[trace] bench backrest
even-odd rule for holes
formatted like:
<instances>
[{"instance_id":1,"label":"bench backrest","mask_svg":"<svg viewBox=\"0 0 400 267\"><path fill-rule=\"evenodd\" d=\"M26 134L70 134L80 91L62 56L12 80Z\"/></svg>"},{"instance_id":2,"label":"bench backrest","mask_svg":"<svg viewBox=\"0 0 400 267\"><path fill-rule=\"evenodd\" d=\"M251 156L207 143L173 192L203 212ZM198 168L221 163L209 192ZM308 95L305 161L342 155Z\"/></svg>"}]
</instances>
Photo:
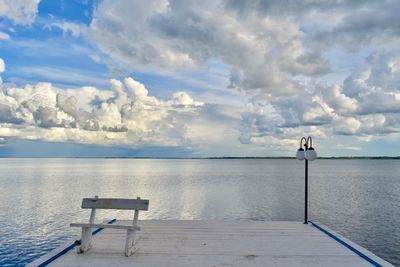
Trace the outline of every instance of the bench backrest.
<instances>
[{"instance_id":1,"label":"bench backrest","mask_svg":"<svg viewBox=\"0 0 400 267\"><path fill-rule=\"evenodd\" d=\"M82 202L82 206L81 207L85 209L109 209L130 210L148 210L149 206L149 200L141 199L125 199L105 198L84 198Z\"/></svg>"}]
</instances>

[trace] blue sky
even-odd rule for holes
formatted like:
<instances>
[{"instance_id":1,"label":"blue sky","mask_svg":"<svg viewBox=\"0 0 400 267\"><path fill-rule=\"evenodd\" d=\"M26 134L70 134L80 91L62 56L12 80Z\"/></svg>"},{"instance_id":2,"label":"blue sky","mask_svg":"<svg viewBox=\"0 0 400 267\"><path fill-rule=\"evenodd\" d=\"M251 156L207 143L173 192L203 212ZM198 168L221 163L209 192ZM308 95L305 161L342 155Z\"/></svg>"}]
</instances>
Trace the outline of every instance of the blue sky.
<instances>
[{"instance_id":1,"label":"blue sky","mask_svg":"<svg viewBox=\"0 0 400 267\"><path fill-rule=\"evenodd\" d=\"M87 84L99 86L103 86L107 85L111 75L105 65L97 63L90 57L90 52L94 54L96 49L82 38L72 36L68 34L64 34L62 30L50 25L54 23L68 21L79 23L89 24L94 5L91 1L87 4L81 4L80 1L48 1L41 1L38 7L38 12L34 22L30 25L15 25L12 20L2 19L2 28L13 28L13 31L8 33L11 37L9 41L1 43L2 56L8 67L2 78L7 81L22 85L28 83L47 82L51 82L61 87L76 86ZM79 79L70 79L71 74L78 75ZM50 68L54 73L50 73Z\"/></svg>"},{"instance_id":2,"label":"blue sky","mask_svg":"<svg viewBox=\"0 0 400 267\"><path fill-rule=\"evenodd\" d=\"M279 1L250 1L243 3L232 0L188 2L160 0L148 1L88 1L26 0L17 2L1 0L0 6L0 74L2 79L0 101L0 156L85 156L202 157L225 156L292 156L302 135L312 135L320 156L397 156L400 146L399 38L397 29L400 23L395 13L398 3L391 1L349 1L343 4L332 1L303 5L296 0L285 6Z\"/></svg>"}]
</instances>

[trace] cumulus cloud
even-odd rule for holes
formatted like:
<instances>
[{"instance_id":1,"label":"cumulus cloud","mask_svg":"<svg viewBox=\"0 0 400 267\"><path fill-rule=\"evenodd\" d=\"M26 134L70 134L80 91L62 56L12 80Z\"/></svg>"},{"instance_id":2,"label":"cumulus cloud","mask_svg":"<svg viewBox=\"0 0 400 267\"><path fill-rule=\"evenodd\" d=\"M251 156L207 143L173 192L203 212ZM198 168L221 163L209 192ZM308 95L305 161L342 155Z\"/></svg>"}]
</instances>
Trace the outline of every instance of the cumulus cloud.
<instances>
[{"instance_id":1,"label":"cumulus cloud","mask_svg":"<svg viewBox=\"0 0 400 267\"><path fill-rule=\"evenodd\" d=\"M0 93L0 134L1 138L12 137L17 137L35 140L60 141L67 141L105 145L138 145L142 144L153 145L183 145L191 141L186 135L185 121L179 120L179 115L185 114L187 118L195 116L204 103L192 99L186 92L176 92L170 99L162 100L150 95L148 90L144 85L128 76L122 81L114 79L110 81L111 87L107 90L102 90L92 87L86 87L71 89L60 89L49 83L39 83L35 85L27 85L21 88L10 85L2 85ZM4 70L4 63L1 59L0 71Z\"/></svg>"},{"instance_id":2,"label":"cumulus cloud","mask_svg":"<svg viewBox=\"0 0 400 267\"><path fill-rule=\"evenodd\" d=\"M341 115L349 115L356 112L358 109L358 103L357 99L352 98L346 95L343 91L343 89L341 85L335 84L335 85L323 87L321 88L321 92L323 100L325 101L328 106L332 108L335 112Z\"/></svg>"},{"instance_id":3,"label":"cumulus cloud","mask_svg":"<svg viewBox=\"0 0 400 267\"><path fill-rule=\"evenodd\" d=\"M5 70L5 65L4 60L0 58L0 73L4 72Z\"/></svg>"},{"instance_id":4,"label":"cumulus cloud","mask_svg":"<svg viewBox=\"0 0 400 267\"><path fill-rule=\"evenodd\" d=\"M224 5L224 1L190 1L183 4L179 1L158 0L150 3L137 1L103 1L93 15L93 19L85 35L105 53L117 61L132 69L167 69L199 68L209 60L215 58L232 67L230 86L248 89L260 89L276 95L292 93L296 91L295 77L301 75L316 76L326 73L329 69L329 64L321 55L321 51L316 47L305 46L305 35L294 21L288 17L273 16L242 15Z\"/></svg>"},{"instance_id":5,"label":"cumulus cloud","mask_svg":"<svg viewBox=\"0 0 400 267\"><path fill-rule=\"evenodd\" d=\"M369 46L376 47L384 47L391 46L399 43L398 36L400 33L399 29L400 25L400 20L396 12L400 7L400 2L390 0L378 1L343 1L338 6L346 6L353 5L353 8L348 10L348 12L343 11L341 20L330 28L324 30L318 33L318 38L324 42L345 47L352 50L357 48ZM333 3L338 1L329 1Z\"/></svg>"},{"instance_id":6,"label":"cumulus cloud","mask_svg":"<svg viewBox=\"0 0 400 267\"><path fill-rule=\"evenodd\" d=\"M352 135L354 134L360 129L361 123L360 121L352 117L346 118L342 118L338 117L340 118L336 118L333 129L335 134L342 135Z\"/></svg>"},{"instance_id":7,"label":"cumulus cloud","mask_svg":"<svg viewBox=\"0 0 400 267\"><path fill-rule=\"evenodd\" d=\"M203 106L204 103L203 102L195 101L185 92L180 91L173 94L172 99L172 104L175 106L192 106L199 107Z\"/></svg>"},{"instance_id":8,"label":"cumulus cloud","mask_svg":"<svg viewBox=\"0 0 400 267\"><path fill-rule=\"evenodd\" d=\"M2 83L1 73L5 71L5 64L2 58L0 58L0 86Z\"/></svg>"},{"instance_id":9,"label":"cumulus cloud","mask_svg":"<svg viewBox=\"0 0 400 267\"><path fill-rule=\"evenodd\" d=\"M11 0L13 1L5 0L0 0L0 16L7 18L11 20L17 24L27 25L31 24L34 20L38 12L38 6L41 0Z\"/></svg>"},{"instance_id":10,"label":"cumulus cloud","mask_svg":"<svg viewBox=\"0 0 400 267\"><path fill-rule=\"evenodd\" d=\"M389 132L397 132L394 119L379 124L376 115L386 117L399 112L400 103L398 65L398 31L396 26L399 22L396 11L399 7L397 1L309 1L305 2L287 1L284 6L281 1L187 1L183 4L176 0L158 0L146 4L139 1L106 1L102 2L94 13L92 22L82 33L103 52L128 69L154 70L165 69L178 71L187 68L202 68L209 60L216 59L230 67L230 88L245 90L251 100L242 113L239 140L243 143L262 143L269 138L276 138L281 135L297 139L296 133L300 135L299 129L304 131L319 129L315 134L323 137L329 134L362 136L382 133L378 126L386 127ZM325 52L334 47L348 51L355 51L367 46L372 49L382 46L384 50L371 55L362 62L354 62L355 68L348 73L346 79L328 83L324 82L324 75L333 71L332 60ZM195 104L183 94L176 93L170 103L176 106L182 106L186 103Z\"/></svg>"},{"instance_id":11,"label":"cumulus cloud","mask_svg":"<svg viewBox=\"0 0 400 267\"><path fill-rule=\"evenodd\" d=\"M54 28L58 28L63 31L64 34L70 33L71 35L75 37L79 37L85 29L86 27L83 25L71 22L64 21L62 22L57 22L44 26L48 29Z\"/></svg>"},{"instance_id":12,"label":"cumulus cloud","mask_svg":"<svg viewBox=\"0 0 400 267\"><path fill-rule=\"evenodd\" d=\"M281 138L288 141L295 140L304 133L311 133L322 138L333 135L342 136L358 136L363 141L371 141L378 137L396 133L400 133L400 94L398 84L398 69L399 61L397 52L392 51L388 54L371 55L350 75L340 84L327 85L320 82L309 82L301 95L288 96L272 98L268 100L260 99L253 100L253 105L248 106L247 111L242 114L242 127L240 139L243 143L262 143L269 139L273 140Z\"/></svg>"},{"instance_id":13,"label":"cumulus cloud","mask_svg":"<svg viewBox=\"0 0 400 267\"><path fill-rule=\"evenodd\" d=\"M3 32L0 31L0 40L9 40L10 38L10 37L7 33Z\"/></svg>"},{"instance_id":14,"label":"cumulus cloud","mask_svg":"<svg viewBox=\"0 0 400 267\"><path fill-rule=\"evenodd\" d=\"M299 137L307 133L319 138L330 136L357 136L365 142L377 137L400 132L400 60L399 1L336 1L271 1L255 0L245 1L233 0L201 1L157 0L148 2L125 0L118 1L104 0L95 9L89 26L70 22L54 23L48 27L58 27L65 33L77 37L83 36L103 53L91 57L100 63L104 54L112 68L126 71L165 72L205 71L210 62L220 62L229 72L226 87L243 91L246 98L242 107L228 108L221 115L222 109L196 100L184 91L178 91L168 99L155 98L144 85L129 77L123 80L111 80L109 90L86 87L62 90L49 84L26 85L23 89L3 85L0 101L0 120L4 125L1 136L23 136L34 139L41 138L48 140L72 140L77 142L147 144L186 144L191 146L211 139L220 143L225 132L230 132L228 140L232 140L233 132L242 144L253 144L260 146L290 148ZM8 17L17 23L28 24L32 22L36 13L38 0L26 6L25 22L15 11L7 11ZM349 56L345 64L336 58L339 52ZM9 4L3 1L0 16ZM0 61L0 72L4 71L4 62ZM216 118L211 122L210 113ZM213 139L217 131L219 138Z\"/></svg>"}]
</instances>

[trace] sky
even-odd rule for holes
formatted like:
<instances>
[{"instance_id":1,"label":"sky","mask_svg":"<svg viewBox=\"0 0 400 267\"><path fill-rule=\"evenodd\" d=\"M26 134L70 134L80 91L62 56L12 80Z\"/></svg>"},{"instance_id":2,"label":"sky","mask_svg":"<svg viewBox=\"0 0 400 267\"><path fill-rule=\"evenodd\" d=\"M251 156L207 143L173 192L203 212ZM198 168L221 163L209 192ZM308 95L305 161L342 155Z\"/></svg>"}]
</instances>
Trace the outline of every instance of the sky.
<instances>
[{"instance_id":1,"label":"sky","mask_svg":"<svg viewBox=\"0 0 400 267\"><path fill-rule=\"evenodd\" d=\"M294 156L302 136L312 136L314 146L319 156L400 156L400 15L400 0L341 0L285 0L203 0L153 0L149 1L129 0L14 0L0 0L0 157L219 157Z\"/></svg>"}]
</instances>

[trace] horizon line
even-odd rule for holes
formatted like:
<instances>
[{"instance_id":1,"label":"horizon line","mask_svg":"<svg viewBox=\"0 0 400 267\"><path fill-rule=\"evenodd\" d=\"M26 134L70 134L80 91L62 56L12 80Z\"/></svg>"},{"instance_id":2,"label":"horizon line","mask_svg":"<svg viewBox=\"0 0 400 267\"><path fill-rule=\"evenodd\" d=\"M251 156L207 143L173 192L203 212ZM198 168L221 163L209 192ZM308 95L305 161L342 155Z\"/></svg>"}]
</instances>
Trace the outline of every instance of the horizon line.
<instances>
[{"instance_id":1,"label":"horizon line","mask_svg":"<svg viewBox=\"0 0 400 267\"><path fill-rule=\"evenodd\" d=\"M40 157L42 156L32 157L14 157L0 156L0 159L41 159L39 158L48 159L56 158L59 159L118 159L296 159L296 157L276 156L264 156L266 157L248 156L239 157L233 156L207 157L142 157L144 156L136 157L113 157L115 156L106 157L98 156L100 157L92 156L76 156L72 157L68 156ZM317 157L317 159L400 159L400 156L324 156L322 157Z\"/></svg>"}]
</instances>

